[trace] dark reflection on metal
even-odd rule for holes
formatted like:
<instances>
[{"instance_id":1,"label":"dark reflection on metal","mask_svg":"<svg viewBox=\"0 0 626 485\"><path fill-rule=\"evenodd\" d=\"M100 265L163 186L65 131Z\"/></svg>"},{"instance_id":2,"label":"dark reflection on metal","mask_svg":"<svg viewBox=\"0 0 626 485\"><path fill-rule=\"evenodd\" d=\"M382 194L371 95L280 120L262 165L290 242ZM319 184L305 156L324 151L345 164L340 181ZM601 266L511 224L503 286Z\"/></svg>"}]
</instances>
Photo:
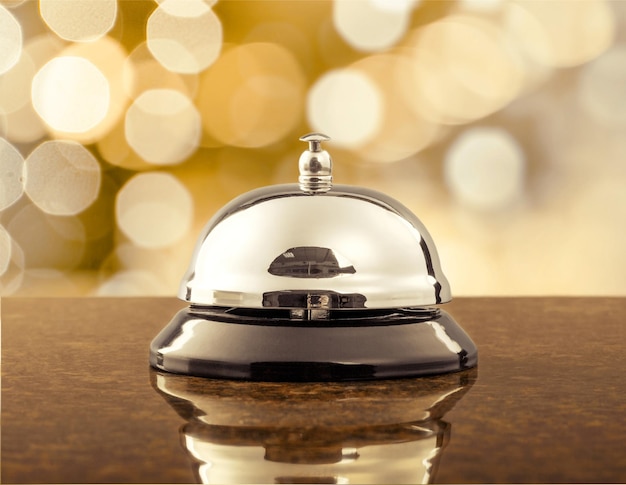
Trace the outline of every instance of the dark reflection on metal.
<instances>
[{"instance_id":1,"label":"dark reflection on metal","mask_svg":"<svg viewBox=\"0 0 626 485\"><path fill-rule=\"evenodd\" d=\"M365 308L366 297L357 293L344 294L333 291L314 290L285 290L283 291L267 292L263 294L263 306L270 308L286 308L309 309L317 308L326 309L361 308Z\"/></svg>"},{"instance_id":2,"label":"dark reflection on metal","mask_svg":"<svg viewBox=\"0 0 626 485\"><path fill-rule=\"evenodd\" d=\"M449 442L451 425L443 420L444 415L455 406L476 380L478 371L474 368L463 372L415 379L400 379L378 382L338 383L294 383L248 382L219 380L169 374L151 370L151 385L186 422L181 427L181 442L192 460L195 475L198 483L431 483L435 480L442 452Z\"/></svg>"},{"instance_id":3,"label":"dark reflection on metal","mask_svg":"<svg viewBox=\"0 0 626 485\"><path fill-rule=\"evenodd\" d=\"M273 260L267 271L272 275L299 278L332 278L344 274L354 274L356 271L352 265L343 267L340 266L336 256L332 249L312 246L305 246L290 248L282 253Z\"/></svg>"}]
</instances>

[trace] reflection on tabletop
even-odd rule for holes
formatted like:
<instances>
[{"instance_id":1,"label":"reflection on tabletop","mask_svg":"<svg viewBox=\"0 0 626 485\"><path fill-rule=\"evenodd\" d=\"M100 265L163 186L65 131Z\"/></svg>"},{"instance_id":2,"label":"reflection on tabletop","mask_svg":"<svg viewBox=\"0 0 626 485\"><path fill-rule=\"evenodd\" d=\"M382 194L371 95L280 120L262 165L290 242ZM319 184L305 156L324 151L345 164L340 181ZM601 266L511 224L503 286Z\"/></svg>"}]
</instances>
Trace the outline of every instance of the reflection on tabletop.
<instances>
[{"instance_id":1,"label":"reflection on tabletop","mask_svg":"<svg viewBox=\"0 0 626 485\"><path fill-rule=\"evenodd\" d=\"M197 480L201 483L429 483L434 481L442 452L450 438L451 424L443 421L444 415L454 407L468 391L477 379L477 368L461 372L423 378L343 383L300 383L294 384L216 380L151 371L151 385L186 422L180 427L181 443L188 453Z\"/></svg>"}]
</instances>

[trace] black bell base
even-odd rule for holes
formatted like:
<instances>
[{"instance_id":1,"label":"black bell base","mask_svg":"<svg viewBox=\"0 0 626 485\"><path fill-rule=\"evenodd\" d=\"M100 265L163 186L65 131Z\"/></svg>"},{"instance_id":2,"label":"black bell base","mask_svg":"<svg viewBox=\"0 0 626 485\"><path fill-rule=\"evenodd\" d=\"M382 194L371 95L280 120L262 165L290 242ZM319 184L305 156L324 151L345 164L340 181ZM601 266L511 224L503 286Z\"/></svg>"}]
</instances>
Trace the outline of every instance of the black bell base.
<instances>
[{"instance_id":1,"label":"black bell base","mask_svg":"<svg viewBox=\"0 0 626 485\"><path fill-rule=\"evenodd\" d=\"M266 319L230 314L226 311L202 310L188 308L180 311L152 342L150 349L150 364L155 368L167 372L204 377L260 381L341 381L383 379L431 375L460 371L477 365L477 349L471 339L449 314L441 310L419 311L401 311L371 318L341 318L329 321L294 321L270 318Z\"/></svg>"}]
</instances>

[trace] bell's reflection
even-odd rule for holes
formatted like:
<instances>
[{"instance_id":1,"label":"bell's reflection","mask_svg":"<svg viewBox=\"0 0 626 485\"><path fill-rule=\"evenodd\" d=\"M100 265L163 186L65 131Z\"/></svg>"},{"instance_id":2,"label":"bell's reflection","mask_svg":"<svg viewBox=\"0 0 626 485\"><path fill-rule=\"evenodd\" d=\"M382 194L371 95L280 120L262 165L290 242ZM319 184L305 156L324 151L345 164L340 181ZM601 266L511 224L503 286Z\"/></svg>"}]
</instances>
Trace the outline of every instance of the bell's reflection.
<instances>
[{"instance_id":1,"label":"bell's reflection","mask_svg":"<svg viewBox=\"0 0 626 485\"><path fill-rule=\"evenodd\" d=\"M291 383L249 382L218 380L163 373L151 369L151 384L186 422L181 428L181 440L192 461L196 479L201 483L429 483L434 481L442 452L449 440L451 425L443 420L444 415L456 404L475 382L478 373L475 368L462 372L437 376L383 381L340 383Z\"/></svg>"}]
</instances>

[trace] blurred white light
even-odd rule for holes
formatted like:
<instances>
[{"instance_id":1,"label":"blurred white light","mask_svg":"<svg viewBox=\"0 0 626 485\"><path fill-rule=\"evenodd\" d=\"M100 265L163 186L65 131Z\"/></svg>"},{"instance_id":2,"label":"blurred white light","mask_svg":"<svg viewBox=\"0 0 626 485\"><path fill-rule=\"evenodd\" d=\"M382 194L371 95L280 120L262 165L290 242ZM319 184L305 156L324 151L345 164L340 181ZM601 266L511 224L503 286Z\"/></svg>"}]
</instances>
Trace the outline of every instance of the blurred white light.
<instances>
[{"instance_id":1,"label":"blurred white light","mask_svg":"<svg viewBox=\"0 0 626 485\"><path fill-rule=\"evenodd\" d=\"M288 134L302 119L306 79L298 61L288 49L278 44L266 42L255 42L241 45L227 50L210 69L203 73L198 97L196 102L203 118L204 129L210 138L225 144L246 147L256 147L265 146L276 142Z\"/></svg>"},{"instance_id":2,"label":"blurred white light","mask_svg":"<svg viewBox=\"0 0 626 485\"><path fill-rule=\"evenodd\" d=\"M180 181L170 174L158 172L136 174L119 191L116 202L116 218L118 226L129 239L139 246L150 248L166 247L179 241L187 232L190 228L193 220L193 201L188 190Z\"/></svg>"},{"instance_id":3,"label":"blurred white light","mask_svg":"<svg viewBox=\"0 0 626 485\"><path fill-rule=\"evenodd\" d=\"M66 40L78 42L83 41L93 41L105 35L114 25L117 14L117 0L40 0L39 5L41 17L51 29L60 37Z\"/></svg>"},{"instance_id":4,"label":"blurred white light","mask_svg":"<svg viewBox=\"0 0 626 485\"><path fill-rule=\"evenodd\" d=\"M209 6L201 0L166 0L159 5L148 19L146 34L148 47L154 56L163 66L172 71L182 73L197 73L205 69L213 63L218 57L222 47L223 37L221 22Z\"/></svg>"},{"instance_id":5,"label":"blurred white light","mask_svg":"<svg viewBox=\"0 0 626 485\"><path fill-rule=\"evenodd\" d=\"M522 87L523 70L504 42L504 33L495 22L477 16L457 15L448 16L415 31L409 40L410 50L414 64L413 70L406 73L403 87L407 102L421 115L434 121L447 124L462 124L488 115L503 107L517 95Z\"/></svg>"},{"instance_id":6,"label":"blurred white light","mask_svg":"<svg viewBox=\"0 0 626 485\"><path fill-rule=\"evenodd\" d=\"M11 237L7 230L0 224L0 277L7 271L11 260L12 250Z\"/></svg>"},{"instance_id":7,"label":"blurred white light","mask_svg":"<svg viewBox=\"0 0 626 485\"><path fill-rule=\"evenodd\" d=\"M81 57L66 56L52 59L34 76L32 87L32 100L34 108L46 123L56 130L73 133L79 133L87 131L95 126L103 120L109 108L110 98L110 92L108 80L96 66L88 60Z\"/></svg>"},{"instance_id":8,"label":"blurred white light","mask_svg":"<svg viewBox=\"0 0 626 485\"><path fill-rule=\"evenodd\" d=\"M14 293L21 287L24 277L24 273L25 261L24 252L20 246L11 236L9 231L0 224L0 296L6 296Z\"/></svg>"},{"instance_id":9,"label":"blurred white light","mask_svg":"<svg viewBox=\"0 0 626 485\"><path fill-rule=\"evenodd\" d=\"M596 57L609 47L615 35L616 23L610 2L603 0L578 0L574 2L562 1L522 1L518 0L507 3L504 18L505 28L512 40L536 62L553 67L569 67L582 64Z\"/></svg>"},{"instance_id":10,"label":"blurred white light","mask_svg":"<svg viewBox=\"0 0 626 485\"><path fill-rule=\"evenodd\" d=\"M444 162L445 179L450 189L460 202L476 209L501 209L506 208L519 199L523 192L525 165L524 155L517 141L506 131L495 128L473 128L464 132L453 142L446 155Z\"/></svg>"},{"instance_id":11,"label":"blurred white light","mask_svg":"<svg viewBox=\"0 0 626 485\"><path fill-rule=\"evenodd\" d=\"M4 6L0 5L0 75L10 70L18 61L22 52L22 32L20 24L11 13Z\"/></svg>"},{"instance_id":12,"label":"blurred white light","mask_svg":"<svg viewBox=\"0 0 626 485\"><path fill-rule=\"evenodd\" d=\"M579 79L579 98L584 109L598 121L608 124L617 123L622 124L626 122L626 77L626 44L618 44L599 58L583 67Z\"/></svg>"},{"instance_id":13,"label":"blurred white light","mask_svg":"<svg viewBox=\"0 0 626 485\"><path fill-rule=\"evenodd\" d=\"M379 10L385 10L395 12L408 12L417 7L421 2L421 0L369 0L369 2Z\"/></svg>"},{"instance_id":14,"label":"blurred white light","mask_svg":"<svg viewBox=\"0 0 626 485\"><path fill-rule=\"evenodd\" d=\"M125 133L128 143L142 158L151 163L162 165L181 163L198 148L201 132L201 120L200 115L190 100L181 92L168 89L157 89L143 92L127 110L125 124Z\"/></svg>"},{"instance_id":15,"label":"blurred white light","mask_svg":"<svg viewBox=\"0 0 626 485\"><path fill-rule=\"evenodd\" d=\"M310 123L314 130L332 134L333 141L337 144L352 147L365 142L375 135L380 126L383 110L382 96L377 87L366 75L358 71L350 69L337 69L326 72L311 88L307 97L307 113Z\"/></svg>"},{"instance_id":16,"label":"blurred white light","mask_svg":"<svg viewBox=\"0 0 626 485\"><path fill-rule=\"evenodd\" d=\"M23 172L24 162L22 155L4 138L0 138L0 211L2 211L11 205L20 198L24 191L22 172Z\"/></svg>"},{"instance_id":17,"label":"blurred white light","mask_svg":"<svg viewBox=\"0 0 626 485\"><path fill-rule=\"evenodd\" d=\"M333 22L335 27L344 40L356 49L364 51L376 51L389 48L398 42L406 32L410 21L410 8L413 2L398 0L391 2L368 0L334 0L333 5Z\"/></svg>"},{"instance_id":18,"label":"blurred white light","mask_svg":"<svg viewBox=\"0 0 626 485\"><path fill-rule=\"evenodd\" d=\"M47 141L38 146L27 158L25 162L25 192L40 209L49 214L66 216L80 213L93 203L99 193L101 178L101 171L100 166L94 157L85 147L78 143L69 141Z\"/></svg>"}]
</instances>

